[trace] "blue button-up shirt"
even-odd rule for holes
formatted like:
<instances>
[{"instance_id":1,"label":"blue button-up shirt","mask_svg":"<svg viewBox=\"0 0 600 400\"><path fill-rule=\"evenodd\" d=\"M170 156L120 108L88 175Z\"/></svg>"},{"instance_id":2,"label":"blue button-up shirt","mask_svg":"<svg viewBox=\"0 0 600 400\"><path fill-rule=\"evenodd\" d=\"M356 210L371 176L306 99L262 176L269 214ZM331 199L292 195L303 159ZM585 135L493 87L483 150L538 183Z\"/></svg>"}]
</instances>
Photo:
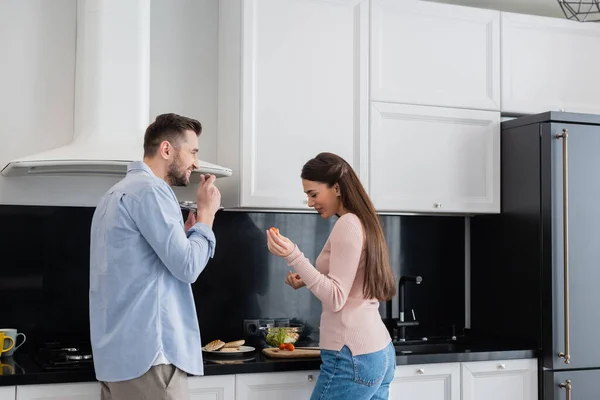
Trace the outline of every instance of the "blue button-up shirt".
<instances>
[{"instance_id":1,"label":"blue button-up shirt","mask_svg":"<svg viewBox=\"0 0 600 400\"><path fill-rule=\"evenodd\" d=\"M197 223L186 233L177 199L169 184L155 176L150 168L142 162L134 162L128 166L127 176L108 191L101 199L94 213L91 230L90 271L90 318L91 338L96 378L100 381L113 382L137 378L149 370L161 352L171 364L190 374L203 376L203 366L199 327L191 285L198 277L214 253L216 237L206 224Z\"/></svg>"}]
</instances>

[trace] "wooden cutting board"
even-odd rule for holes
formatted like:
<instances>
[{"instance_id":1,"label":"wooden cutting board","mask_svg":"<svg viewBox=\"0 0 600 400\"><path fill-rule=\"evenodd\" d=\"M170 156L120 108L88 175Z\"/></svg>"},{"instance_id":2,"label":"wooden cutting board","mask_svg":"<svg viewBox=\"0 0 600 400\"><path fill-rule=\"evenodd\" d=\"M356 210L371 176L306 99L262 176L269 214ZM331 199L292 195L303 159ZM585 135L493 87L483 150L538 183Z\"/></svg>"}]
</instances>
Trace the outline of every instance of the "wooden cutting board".
<instances>
[{"instance_id":1,"label":"wooden cutting board","mask_svg":"<svg viewBox=\"0 0 600 400\"><path fill-rule=\"evenodd\" d=\"M299 347L301 348L296 348L292 351L286 350L281 350L278 348L264 348L262 351L264 355L270 358L320 358L320 349L317 347Z\"/></svg>"}]
</instances>

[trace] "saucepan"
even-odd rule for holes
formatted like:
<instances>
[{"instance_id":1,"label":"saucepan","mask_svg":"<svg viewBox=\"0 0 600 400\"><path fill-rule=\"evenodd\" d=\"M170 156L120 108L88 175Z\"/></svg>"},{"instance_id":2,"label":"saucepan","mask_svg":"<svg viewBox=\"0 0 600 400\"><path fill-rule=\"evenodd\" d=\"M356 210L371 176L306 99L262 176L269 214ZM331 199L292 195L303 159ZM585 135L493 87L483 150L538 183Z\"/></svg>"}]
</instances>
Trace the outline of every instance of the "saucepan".
<instances>
[{"instance_id":1,"label":"saucepan","mask_svg":"<svg viewBox=\"0 0 600 400\"><path fill-rule=\"evenodd\" d=\"M192 212L195 214L197 211L197 204L196 202L188 201L180 201L179 204L181 209L184 210L188 210L188 212ZM224 208L225 207L221 206L220 205L219 210L223 210Z\"/></svg>"}]
</instances>

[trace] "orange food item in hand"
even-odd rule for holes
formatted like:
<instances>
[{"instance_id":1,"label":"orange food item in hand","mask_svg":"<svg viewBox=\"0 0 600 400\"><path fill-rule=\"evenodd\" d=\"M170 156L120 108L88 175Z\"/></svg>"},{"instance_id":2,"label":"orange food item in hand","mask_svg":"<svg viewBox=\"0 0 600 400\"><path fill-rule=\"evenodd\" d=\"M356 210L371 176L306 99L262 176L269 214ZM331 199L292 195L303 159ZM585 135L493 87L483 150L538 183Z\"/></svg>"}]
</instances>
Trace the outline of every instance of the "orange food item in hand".
<instances>
[{"instance_id":1,"label":"orange food item in hand","mask_svg":"<svg viewBox=\"0 0 600 400\"><path fill-rule=\"evenodd\" d=\"M279 234L279 232L278 228L274 227L271 227L270 230L271 231L275 234Z\"/></svg>"}]
</instances>

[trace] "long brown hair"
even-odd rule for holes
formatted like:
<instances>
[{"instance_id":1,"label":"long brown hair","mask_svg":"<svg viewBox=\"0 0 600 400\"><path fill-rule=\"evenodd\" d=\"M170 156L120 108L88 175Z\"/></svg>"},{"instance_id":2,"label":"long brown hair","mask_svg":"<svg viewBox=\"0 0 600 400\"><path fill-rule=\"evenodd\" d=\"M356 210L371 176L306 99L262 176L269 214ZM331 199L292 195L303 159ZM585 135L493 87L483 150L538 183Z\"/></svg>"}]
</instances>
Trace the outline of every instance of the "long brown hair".
<instances>
[{"instance_id":1,"label":"long brown hair","mask_svg":"<svg viewBox=\"0 0 600 400\"><path fill-rule=\"evenodd\" d=\"M366 256L365 275L363 289L364 297L370 299L375 298L381 301L389 300L395 295L396 289L394 277L390 266L388 249L385 240L380 220L370 199L354 170L345 160L336 154L323 152L307 162L302 168L301 179L323 183L330 188L339 183L340 196L343 207L348 211L356 215L362 223L366 240Z\"/></svg>"}]
</instances>

